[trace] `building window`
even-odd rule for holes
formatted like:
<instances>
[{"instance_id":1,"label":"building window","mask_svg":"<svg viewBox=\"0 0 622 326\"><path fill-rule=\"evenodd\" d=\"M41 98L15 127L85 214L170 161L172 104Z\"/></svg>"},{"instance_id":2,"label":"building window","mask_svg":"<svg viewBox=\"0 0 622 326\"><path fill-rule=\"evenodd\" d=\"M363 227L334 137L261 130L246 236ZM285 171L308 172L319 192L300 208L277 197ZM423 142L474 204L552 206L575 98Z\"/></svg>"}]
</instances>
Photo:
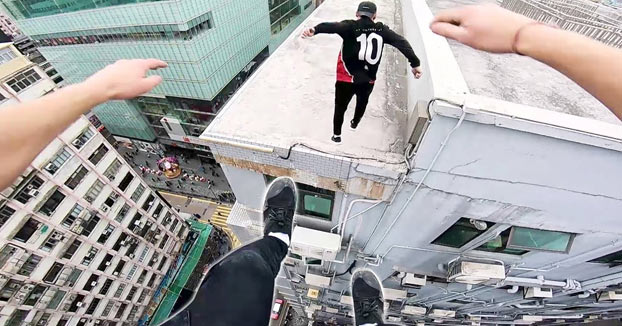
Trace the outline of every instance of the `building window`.
<instances>
[{"instance_id":1,"label":"building window","mask_svg":"<svg viewBox=\"0 0 622 326\"><path fill-rule=\"evenodd\" d=\"M296 183L298 190L298 197L297 214L306 215L320 218L326 220L331 220L335 194L334 192L329 190L318 188L304 184ZM268 184L276 178L266 175L266 179Z\"/></svg>"},{"instance_id":2,"label":"building window","mask_svg":"<svg viewBox=\"0 0 622 326\"><path fill-rule=\"evenodd\" d=\"M108 197L104 202L102 207L102 211L105 213L106 212L115 204L117 199L119 198L119 194L113 191L112 191Z\"/></svg>"},{"instance_id":3,"label":"building window","mask_svg":"<svg viewBox=\"0 0 622 326\"><path fill-rule=\"evenodd\" d=\"M80 234L84 236L88 237L95 228L98 223L101 219L96 215L91 215L91 218L86 221L82 224L83 228Z\"/></svg>"},{"instance_id":4,"label":"building window","mask_svg":"<svg viewBox=\"0 0 622 326\"><path fill-rule=\"evenodd\" d=\"M43 281L47 283L54 284L56 281L58 277L64 266L63 264L56 262L55 262L46 274L43 279Z\"/></svg>"},{"instance_id":5,"label":"building window","mask_svg":"<svg viewBox=\"0 0 622 326\"><path fill-rule=\"evenodd\" d=\"M65 185L69 188L73 190L77 187L88 173L89 172L84 166L80 165L73 174L69 177L65 183Z\"/></svg>"},{"instance_id":6,"label":"building window","mask_svg":"<svg viewBox=\"0 0 622 326\"><path fill-rule=\"evenodd\" d=\"M106 279L106 280L103 285L99 292L100 295L106 295L110 288L113 282L113 280L111 279Z\"/></svg>"},{"instance_id":7,"label":"building window","mask_svg":"<svg viewBox=\"0 0 622 326\"><path fill-rule=\"evenodd\" d=\"M164 257L160 262L157 269L158 271L162 271L162 270L165 265L167 261L166 257L165 259Z\"/></svg>"},{"instance_id":8,"label":"building window","mask_svg":"<svg viewBox=\"0 0 622 326\"><path fill-rule=\"evenodd\" d=\"M122 223L125 217L126 217L130 207L128 204L124 204L115 218L115 221L119 223Z\"/></svg>"},{"instance_id":9,"label":"building window","mask_svg":"<svg viewBox=\"0 0 622 326\"><path fill-rule=\"evenodd\" d=\"M1 50L0 51L0 64L3 64L17 57L10 47L8 47Z\"/></svg>"},{"instance_id":10,"label":"building window","mask_svg":"<svg viewBox=\"0 0 622 326\"><path fill-rule=\"evenodd\" d=\"M101 315L103 317L107 317L110 313L113 307L115 301L109 300L103 311Z\"/></svg>"},{"instance_id":11,"label":"building window","mask_svg":"<svg viewBox=\"0 0 622 326\"><path fill-rule=\"evenodd\" d=\"M13 295L19 291L23 284L23 282L11 279L6 284L0 291L0 301L2 301L6 302L10 300L13 296Z\"/></svg>"},{"instance_id":12,"label":"building window","mask_svg":"<svg viewBox=\"0 0 622 326\"><path fill-rule=\"evenodd\" d=\"M5 205L0 207L0 227L2 227L9 219L15 212L15 210Z\"/></svg>"},{"instance_id":13,"label":"building window","mask_svg":"<svg viewBox=\"0 0 622 326\"><path fill-rule=\"evenodd\" d=\"M497 236L497 237L487 242L481 246L476 249L476 250L492 252L508 254L515 255L524 255L530 251L524 250L508 248L507 246L509 237L510 236L511 228L508 228Z\"/></svg>"},{"instance_id":14,"label":"building window","mask_svg":"<svg viewBox=\"0 0 622 326\"><path fill-rule=\"evenodd\" d=\"M593 263L608 264L610 268L615 267L622 265L622 250L621 250L595 259L588 262Z\"/></svg>"},{"instance_id":15,"label":"building window","mask_svg":"<svg viewBox=\"0 0 622 326\"><path fill-rule=\"evenodd\" d=\"M121 273L126 263L124 260L119 260L115 269L113 273L113 275L115 275L116 276ZM116 272L116 275L115 274Z\"/></svg>"},{"instance_id":16,"label":"building window","mask_svg":"<svg viewBox=\"0 0 622 326\"><path fill-rule=\"evenodd\" d=\"M146 278L147 272L147 270L143 270L140 275L137 281L138 284L142 284Z\"/></svg>"},{"instance_id":17,"label":"building window","mask_svg":"<svg viewBox=\"0 0 622 326\"><path fill-rule=\"evenodd\" d=\"M125 245L126 243L127 234L125 233L121 233L121 234L114 245L112 249L116 251L119 251L121 247Z\"/></svg>"},{"instance_id":18,"label":"building window","mask_svg":"<svg viewBox=\"0 0 622 326\"><path fill-rule=\"evenodd\" d=\"M115 290L114 298L119 298L124 290L126 285L124 284L119 284L119 285L116 291Z\"/></svg>"},{"instance_id":19,"label":"building window","mask_svg":"<svg viewBox=\"0 0 622 326\"><path fill-rule=\"evenodd\" d=\"M157 275L158 274L153 273L150 278L147 284L147 287L152 287L154 285Z\"/></svg>"},{"instance_id":20,"label":"building window","mask_svg":"<svg viewBox=\"0 0 622 326\"><path fill-rule=\"evenodd\" d=\"M40 189L44 182L42 179L35 175L28 183L25 187L21 189L15 197L18 202L25 204L32 198L38 196Z\"/></svg>"},{"instance_id":21,"label":"building window","mask_svg":"<svg viewBox=\"0 0 622 326\"><path fill-rule=\"evenodd\" d=\"M16 309L12 314L8 321L7 321L5 325L8 326L22 326L30 310L26 310Z\"/></svg>"},{"instance_id":22,"label":"building window","mask_svg":"<svg viewBox=\"0 0 622 326\"><path fill-rule=\"evenodd\" d=\"M513 227L508 240L508 248L527 250L533 250L559 252L566 253L570 250L575 234L570 233L544 230L519 227Z\"/></svg>"},{"instance_id":23,"label":"building window","mask_svg":"<svg viewBox=\"0 0 622 326\"><path fill-rule=\"evenodd\" d=\"M142 304L145 299L146 299L149 294L149 290L145 288L143 288L139 297L137 301L137 304Z\"/></svg>"},{"instance_id":24,"label":"building window","mask_svg":"<svg viewBox=\"0 0 622 326\"><path fill-rule=\"evenodd\" d=\"M97 254L99 250L95 247L91 246L90 250L88 252L83 259L82 258L81 264L85 266L89 266L90 265Z\"/></svg>"},{"instance_id":25,"label":"building window","mask_svg":"<svg viewBox=\"0 0 622 326\"><path fill-rule=\"evenodd\" d=\"M121 191L125 191L133 179L134 177L132 173L131 172L127 172L127 173L123 179L118 186Z\"/></svg>"},{"instance_id":26,"label":"building window","mask_svg":"<svg viewBox=\"0 0 622 326\"><path fill-rule=\"evenodd\" d=\"M60 151L55 154L55 155L45 167L44 170L53 175L59 170L62 166L72 155L70 151L69 151L67 147L63 147Z\"/></svg>"},{"instance_id":27,"label":"building window","mask_svg":"<svg viewBox=\"0 0 622 326\"><path fill-rule=\"evenodd\" d=\"M161 212L162 212L163 206L162 204L158 204L158 205L154 211L152 216L157 220Z\"/></svg>"},{"instance_id":28,"label":"building window","mask_svg":"<svg viewBox=\"0 0 622 326\"><path fill-rule=\"evenodd\" d=\"M79 308L83 306L84 302L83 299L84 301L85 296L80 294L78 294L72 302L69 307L68 312L73 312L75 313L78 309Z\"/></svg>"},{"instance_id":29,"label":"building window","mask_svg":"<svg viewBox=\"0 0 622 326\"><path fill-rule=\"evenodd\" d=\"M116 177L117 174L119 170L122 165L120 161L119 160L115 158L114 160L106 170L104 174L109 180L113 181Z\"/></svg>"},{"instance_id":30,"label":"building window","mask_svg":"<svg viewBox=\"0 0 622 326\"><path fill-rule=\"evenodd\" d=\"M51 309L53 310L57 309L60 304L66 293L66 291L62 291L58 290L59 291L55 292L49 303L47 307L47 309Z\"/></svg>"},{"instance_id":31,"label":"building window","mask_svg":"<svg viewBox=\"0 0 622 326\"><path fill-rule=\"evenodd\" d=\"M42 214L48 216L52 216L54 213L57 207L59 206L66 196L61 192L57 189L56 189L40 208L39 211Z\"/></svg>"},{"instance_id":32,"label":"building window","mask_svg":"<svg viewBox=\"0 0 622 326\"><path fill-rule=\"evenodd\" d=\"M132 265L132 266L129 272L128 273L126 278L127 280L131 280L133 277L137 269L137 265Z\"/></svg>"},{"instance_id":33,"label":"building window","mask_svg":"<svg viewBox=\"0 0 622 326\"><path fill-rule=\"evenodd\" d=\"M169 237L169 236L165 234L159 246L159 249L163 249L166 245L167 241L168 243Z\"/></svg>"},{"instance_id":34,"label":"building window","mask_svg":"<svg viewBox=\"0 0 622 326\"><path fill-rule=\"evenodd\" d=\"M87 291L91 291L96 285L97 287L97 281L99 278L99 276L95 274L91 274L83 288L83 290Z\"/></svg>"},{"instance_id":35,"label":"building window","mask_svg":"<svg viewBox=\"0 0 622 326\"><path fill-rule=\"evenodd\" d=\"M33 289L29 294L27 298L24 302L23 305L33 306L36 304L43 295L48 288L48 287L41 285L36 285Z\"/></svg>"},{"instance_id":36,"label":"building window","mask_svg":"<svg viewBox=\"0 0 622 326\"><path fill-rule=\"evenodd\" d=\"M5 264L9 261L17 251L17 249L14 245L6 244L0 251L0 268L3 268Z\"/></svg>"},{"instance_id":37,"label":"building window","mask_svg":"<svg viewBox=\"0 0 622 326\"><path fill-rule=\"evenodd\" d=\"M76 204L61 223L64 227L68 228L68 229L72 227L74 223L84 209L83 207L78 204Z\"/></svg>"},{"instance_id":38,"label":"building window","mask_svg":"<svg viewBox=\"0 0 622 326\"><path fill-rule=\"evenodd\" d=\"M175 230L177 225L178 225L179 221L177 218L174 218L171 226L170 229L171 232L175 232L173 231Z\"/></svg>"},{"instance_id":39,"label":"building window","mask_svg":"<svg viewBox=\"0 0 622 326\"><path fill-rule=\"evenodd\" d=\"M73 268L66 281L65 282L65 286L72 287L73 287L80 277L83 271L77 268Z\"/></svg>"},{"instance_id":40,"label":"building window","mask_svg":"<svg viewBox=\"0 0 622 326\"><path fill-rule=\"evenodd\" d=\"M51 314L49 313L44 313L39 319L35 325L36 326L45 326L49 325L49 320L51 316Z\"/></svg>"},{"instance_id":41,"label":"building window","mask_svg":"<svg viewBox=\"0 0 622 326\"><path fill-rule=\"evenodd\" d=\"M132 301L135 294L137 292L137 288L136 287L132 287L130 291L128 293L128 295L127 295L125 300L130 301Z\"/></svg>"},{"instance_id":42,"label":"building window","mask_svg":"<svg viewBox=\"0 0 622 326\"><path fill-rule=\"evenodd\" d=\"M39 227L41 223L36 220L32 218L29 218L22 226L19 230L14 236L13 239L20 242L26 243Z\"/></svg>"},{"instance_id":43,"label":"building window","mask_svg":"<svg viewBox=\"0 0 622 326\"><path fill-rule=\"evenodd\" d=\"M41 260L41 257L37 255L33 254L31 254L24 263L21 267L17 273L19 275L26 276L30 276Z\"/></svg>"},{"instance_id":44,"label":"building window","mask_svg":"<svg viewBox=\"0 0 622 326\"><path fill-rule=\"evenodd\" d=\"M113 225L112 224L108 224L98 239L97 242L101 244L105 244L105 243L108 239L114 230L115 229Z\"/></svg>"},{"instance_id":45,"label":"building window","mask_svg":"<svg viewBox=\"0 0 622 326\"><path fill-rule=\"evenodd\" d=\"M116 316L115 314L115 319L120 319L123 315L127 307L127 304L123 303L125 304L121 304L121 305L117 311Z\"/></svg>"},{"instance_id":46,"label":"building window","mask_svg":"<svg viewBox=\"0 0 622 326\"><path fill-rule=\"evenodd\" d=\"M97 269L100 271L105 271L111 264L112 258L113 258L112 254L106 254L106 255L102 261Z\"/></svg>"},{"instance_id":47,"label":"building window","mask_svg":"<svg viewBox=\"0 0 622 326\"><path fill-rule=\"evenodd\" d=\"M30 69L16 75L11 79L6 82L8 86L12 88L17 94L32 85L38 82L42 78L34 69Z\"/></svg>"},{"instance_id":48,"label":"building window","mask_svg":"<svg viewBox=\"0 0 622 326\"><path fill-rule=\"evenodd\" d=\"M139 202L138 201L144 192L145 190L145 186L141 183L140 183L134 192L131 197L131 200L135 202Z\"/></svg>"},{"instance_id":49,"label":"building window","mask_svg":"<svg viewBox=\"0 0 622 326\"><path fill-rule=\"evenodd\" d=\"M86 201L92 204L103 189L104 185L104 183L98 179L97 179L85 195L84 198Z\"/></svg>"},{"instance_id":50,"label":"building window","mask_svg":"<svg viewBox=\"0 0 622 326\"><path fill-rule=\"evenodd\" d=\"M53 230L46 240L41 246L40 248L41 250L46 252L50 252L55 248L58 243L64 239L63 233Z\"/></svg>"},{"instance_id":51,"label":"building window","mask_svg":"<svg viewBox=\"0 0 622 326\"><path fill-rule=\"evenodd\" d=\"M85 314L88 315L92 315L95 311L97 307L101 300L102 299L96 298L94 298L87 309Z\"/></svg>"},{"instance_id":52,"label":"building window","mask_svg":"<svg viewBox=\"0 0 622 326\"><path fill-rule=\"evenodd\" d=\"M109 150L106 146L105 144L101 144L91 155L88 159L93 165L97 165L99 163Z\"/></svg>"},{"instance_id":53,"label":"building window","mask_svg":"<svg viewBox=\"0 0 622 326\"><path fill-rule=\"evenodd\" d=\"M154 202L155 198L153 194L151 193L150 193L146 201L143 203L142 208L143 210L148 211L152 206Z\"/></svg>"},{"instance_id":54,"label":"building window","mask_svg":"<svg viewBox=\"0 0 622 326\"><path fill-rule=\"evenodd\" d=\"M68 323L70 317L62 317L58 322L56 325L57 326L66 326Z\"/></svg>"},{"instance_id":55,"label":"building window","mask_svg":"<svg viewBox=\"0 0 622 326\"><path fill-rule=\"evenodd\" d=\"M79 150L80 149L93 137L95 133L89 128L87 128L75 139L72 142L72 144L75 148Z\"/></svg>"},{"instance_id":56,"label":"building window","mask_svg":"<svg viewBox=\"0 0 622 326\"><path fill-rule=\"evenodd\" d=\"M431 243L438 245L455 248L460 248L484 233L489 228L495 224L486 222L473 220L468 218L461 218L452 226ZM477 229L476 224L480 222L486 224L485 228L481 226Z\"/></svg>"},{"instance_id":57,"label":"building window","mask_svg":"<svg viewBox=\"0 0 622 326\"><path fill-rule=\"evenodd\" d=\"M172 215L170 211L167 211L164 218L162 222L162 226L166 226L171 222L173 221Z\"/></svg>"},{"instance_id":58,"label":"building window","mask_svg":"<svg viewBox=\"0 0 622 326\"><path fill-rule=\"evenodd\" d=\"M82 242L79 240L75 239L66 250L62 257L62 258L67 259L71 259L79 247L81 246Z\"/></svg>"}]
</instances>

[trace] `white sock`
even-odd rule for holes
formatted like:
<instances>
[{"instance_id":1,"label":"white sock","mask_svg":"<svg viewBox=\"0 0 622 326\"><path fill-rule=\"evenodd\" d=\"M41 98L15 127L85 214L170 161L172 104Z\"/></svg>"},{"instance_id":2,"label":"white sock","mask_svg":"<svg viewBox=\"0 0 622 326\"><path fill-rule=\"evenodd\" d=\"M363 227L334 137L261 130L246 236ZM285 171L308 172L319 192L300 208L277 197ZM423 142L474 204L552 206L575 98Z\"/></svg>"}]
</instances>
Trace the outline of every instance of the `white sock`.
<instances>
[{"instance_id":1,"label":"white sock","mask_svg":"<svg viewBox=\"0 0 622 326\"><path fill-rule=\"evenodd\" d=\"M290 243L290 240L288 235L284 233L272 232L271 231L268 235L276 238L282 241L289 247Z\"/></svg>"}]
</instances>

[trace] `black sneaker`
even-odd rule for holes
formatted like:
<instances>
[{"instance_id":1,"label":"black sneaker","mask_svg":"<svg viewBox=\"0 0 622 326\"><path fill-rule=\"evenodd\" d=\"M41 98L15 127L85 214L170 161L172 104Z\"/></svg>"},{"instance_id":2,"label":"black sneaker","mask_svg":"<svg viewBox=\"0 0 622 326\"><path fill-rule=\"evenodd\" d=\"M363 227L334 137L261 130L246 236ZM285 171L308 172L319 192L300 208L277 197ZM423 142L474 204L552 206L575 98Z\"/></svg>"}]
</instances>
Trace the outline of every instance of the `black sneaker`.
<instances>
[{"instance_id":1,"label":"black sneaker","mask_svg":"<svg viewBox=\"0 0 622 326\"><path fill-rule=\"evenodd\" d=\"M378 279L374 273L368 270L359 270L352 275L351 290L354 305L355 325L373 324L380 325L384 325L384 304L380 281Z\"/></svg>"},{"instance_id":2,"label":"black sneaker","mask_svg":"<svg viewBox=\"0 0 622 326\"><path fill-rule=\"evenodd\" d=\"M351 120L350 123L350 129L352 130L356 130L357 126L358 128L358 123L356 122L354 121L356 120Z\"/></svg>"},{"instance_id":3,"label":"black sneaker","mask_svg":"<svg viewBox=\"0 0 622 326\"><path fill-rule=\"evenodd\" d=\"M264 236L272 232L283 233L291 237L294 213L296 208L297 196L297 192L295 184L291 178L285 177L279 177L270 184L265 196L264 205Z\"/></svg>"},{"instance_id":4,"label":"black sneaker","mask_svg":"<svg viewBox=\"0 0 622 326\"><path fill-rule=\"evenodd\" d=\"M332 135L331 140L334 142L338 144L342 143L341 142L341 136L333 136Z\"/></svg>"}]
</instances>

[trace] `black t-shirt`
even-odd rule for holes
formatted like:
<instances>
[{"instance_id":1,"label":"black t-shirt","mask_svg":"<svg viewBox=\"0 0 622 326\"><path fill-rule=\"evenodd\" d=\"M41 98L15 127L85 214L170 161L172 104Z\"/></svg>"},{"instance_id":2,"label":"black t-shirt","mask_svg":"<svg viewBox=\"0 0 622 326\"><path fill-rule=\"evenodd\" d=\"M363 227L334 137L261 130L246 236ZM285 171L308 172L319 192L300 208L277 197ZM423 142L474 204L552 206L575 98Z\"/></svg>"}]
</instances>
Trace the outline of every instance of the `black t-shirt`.
<instances>
[{"instance_id":1,"label":"black t-shirt","mask_svg":"<svg viewBox=\"0 0 622 326\"><path fill-rule=\"evenodd\" d=\"M379 22L376 23L366 16L358 20L345 20L341 22L333 23L321 23L315 27L315 34L327 33L340 35L343 40L343 46L338 58L337 75L337 80L354 83L373 83L376 79L378 68L382 58L383 52L384 44L389 44L397 48L409 60L411 67L419 67L420 61L414 52L408 41L385 25Z\"/></svg>"}]
</instances>

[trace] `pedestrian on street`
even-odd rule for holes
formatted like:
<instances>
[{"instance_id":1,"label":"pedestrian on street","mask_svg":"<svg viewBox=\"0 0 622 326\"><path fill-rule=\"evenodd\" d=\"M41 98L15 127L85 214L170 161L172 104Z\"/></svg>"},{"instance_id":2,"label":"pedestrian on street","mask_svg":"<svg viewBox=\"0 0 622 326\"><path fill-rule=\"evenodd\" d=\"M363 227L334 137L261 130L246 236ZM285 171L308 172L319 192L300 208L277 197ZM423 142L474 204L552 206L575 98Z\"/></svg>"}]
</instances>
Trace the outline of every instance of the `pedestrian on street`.
<instances>
[{"instance_id":1,"label":"pedestrian on street","mask_svg":"<svg viewBox=\"0 0 622 326\"><path fill-rule=\"evenodd\" d=\"M149 166L149 163L146 159L145 162L146 166Z\"/></svg>"}]
</instances>

